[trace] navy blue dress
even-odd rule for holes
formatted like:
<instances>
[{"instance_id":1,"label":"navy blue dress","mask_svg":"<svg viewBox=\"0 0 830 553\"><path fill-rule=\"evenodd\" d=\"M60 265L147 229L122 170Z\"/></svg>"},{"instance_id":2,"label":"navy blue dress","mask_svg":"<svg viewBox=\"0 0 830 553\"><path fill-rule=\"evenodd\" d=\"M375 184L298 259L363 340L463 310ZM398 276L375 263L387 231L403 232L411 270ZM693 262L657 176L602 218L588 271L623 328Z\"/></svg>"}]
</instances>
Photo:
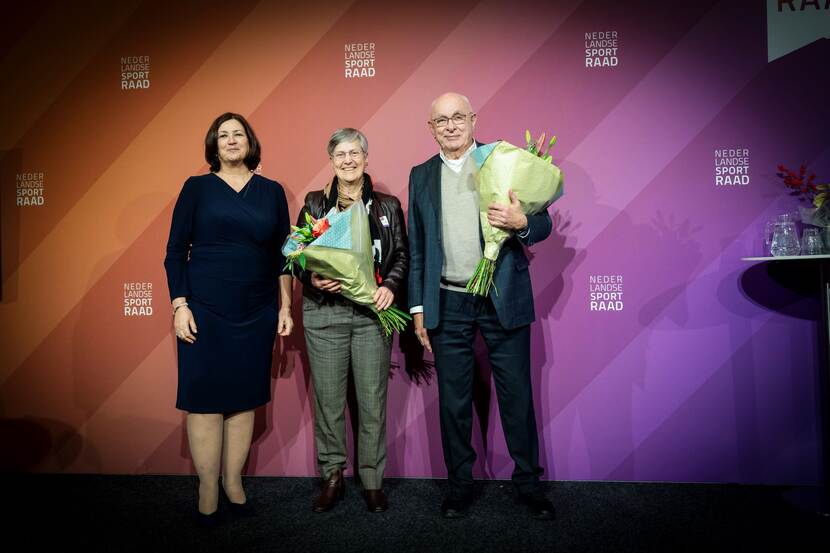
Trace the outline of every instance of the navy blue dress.
<instances>
[{"instance_id":1,"label":"navy blue dress","mask_svg":"<svg viewBox=\"0 0 830 553\"><path fill-rule=\"evenodd\" d=\"M289 230L289 218L285 194L281 184L254 174L243 189L237 192L218 176L212 173L189 178L184 184L174 208L165 264L171 300L177 297L186 297L198 330L196 342L191 344L178 340L178 388L176 408L193 413L228 413L252 409L270 401L270 371L277 326L278 278L285 262L280 250Z\"/></svg>"}]
</instances>

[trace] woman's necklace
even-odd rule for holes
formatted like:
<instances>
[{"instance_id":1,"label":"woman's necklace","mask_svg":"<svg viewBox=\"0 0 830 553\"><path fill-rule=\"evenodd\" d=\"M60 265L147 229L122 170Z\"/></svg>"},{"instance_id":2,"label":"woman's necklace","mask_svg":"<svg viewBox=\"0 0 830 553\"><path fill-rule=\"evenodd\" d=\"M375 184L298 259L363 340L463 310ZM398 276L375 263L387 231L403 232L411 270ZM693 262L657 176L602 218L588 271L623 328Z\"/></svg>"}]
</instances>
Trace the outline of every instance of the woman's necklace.
<instances>
[{"instance_id":1,"label":"woman's necklace","mask_svg":"<svg viewBox=\"0 0 830 553\"><path fill-rule=\"evenodd\" d=\"M250 178L252 171L248 171L247 173L228 173L220 170L216 174L221 178L227 182L234 190L238 191L242 189ZM238 189L231 184L236 184L240 185Z\"/></svg>"}]
</instances>

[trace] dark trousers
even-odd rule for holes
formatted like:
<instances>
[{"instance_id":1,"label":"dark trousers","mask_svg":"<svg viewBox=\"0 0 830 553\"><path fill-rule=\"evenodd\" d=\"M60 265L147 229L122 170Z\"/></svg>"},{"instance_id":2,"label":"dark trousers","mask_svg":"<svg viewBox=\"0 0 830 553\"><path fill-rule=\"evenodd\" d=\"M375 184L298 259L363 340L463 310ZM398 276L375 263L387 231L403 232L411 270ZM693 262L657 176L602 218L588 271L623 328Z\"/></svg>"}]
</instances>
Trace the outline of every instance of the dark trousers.
<instances>
[{"instance_id":1,"label":"dark trousers","mask_svg":"<svg viewBox=\"0 0 830 553\"><path fill-rule=\"evenodd\" d=\"M440 324L429 333L434 353L439 387L440 420L443 450L452 495L459 496L467 494L473 489L472 469L476 456L471 444L472 430L472 393L475 364L473 344L476 331L480 331L487 346L496 389L501 420L509 452L516 465L511 478L519 493L533 493L538 489L541 470L538 463L538 438L531 390L530 369L530 325L508 330L502 327L490 299L459 292L442 289L440 299Z\"/></svg>"}]
</instances>

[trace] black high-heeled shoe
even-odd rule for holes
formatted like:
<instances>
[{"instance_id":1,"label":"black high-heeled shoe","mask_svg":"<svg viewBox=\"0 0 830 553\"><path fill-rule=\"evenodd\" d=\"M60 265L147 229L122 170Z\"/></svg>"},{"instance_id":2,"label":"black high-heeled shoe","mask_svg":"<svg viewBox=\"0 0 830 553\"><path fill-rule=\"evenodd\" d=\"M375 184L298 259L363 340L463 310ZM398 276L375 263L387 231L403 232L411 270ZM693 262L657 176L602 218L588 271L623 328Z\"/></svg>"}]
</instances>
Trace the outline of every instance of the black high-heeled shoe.
<instances>
[{"instance_id":1,"label":"black high-heeled shoe","mask_svg":"<svg viewBox=\"0 0 830 553\"><path fill-rule=\"evenodd\" d=\"M232 515L240 517L249 517L253 516L257 513L251 504L250 499L246 499L246 503L236 503L231 501L222 485L220 485L221 492L220 496Z\"/></svg>"},{"instance_id":2,"label":"black high-heeled shoe","mask_svg":"<svg viewBox=\"0 0 830 553\"><path fill-rule=\"evenodd\" d=\"M202 513L197 509L196 516L196 521L198 525L204 528L213 528L218 526L221 522L221 516L219 511L217 507L217 510L210 514L206 514Z\"/></svg>"}]
</instances>

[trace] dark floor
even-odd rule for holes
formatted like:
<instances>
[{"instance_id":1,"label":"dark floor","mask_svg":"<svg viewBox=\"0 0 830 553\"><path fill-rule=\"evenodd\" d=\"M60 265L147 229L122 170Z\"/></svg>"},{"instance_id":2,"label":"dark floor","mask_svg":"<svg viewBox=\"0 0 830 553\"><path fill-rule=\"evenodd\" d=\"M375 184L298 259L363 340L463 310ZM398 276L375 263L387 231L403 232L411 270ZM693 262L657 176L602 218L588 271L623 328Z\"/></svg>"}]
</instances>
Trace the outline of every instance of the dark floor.
<instances>
[{"instance_id":1,"label":"dark floor","mask_svg":"<svg viewBox=\"0 0 830 553\"><path fill-rule=\"evenodd\" d=\"M15 549L38 550L43 544L86 551L192 551L359 552L370 551L417 552L440 551L596 551L600 552L689 551L830 551L830 518L798 509L783 497L790 488L700 484L569 482L546 483L549 496L558 508L556 521L535 521L514 501L512 486L506 482L478 483L476 499L467 519L445 521L438 511L445 483L433 480L397 479L385 481L391 509L383 514L368 513L358 491L349 480L345 500L329 513L315 514L309 509L318 482L307 478L245 478L249 498L257 506L257 516L249 519L226 519L220 528L204 529L195 526L196 478L177 476L8 475L2 477L6 510L3 536L5 543L20 543Z\"/></svg>"}]
</instances>

